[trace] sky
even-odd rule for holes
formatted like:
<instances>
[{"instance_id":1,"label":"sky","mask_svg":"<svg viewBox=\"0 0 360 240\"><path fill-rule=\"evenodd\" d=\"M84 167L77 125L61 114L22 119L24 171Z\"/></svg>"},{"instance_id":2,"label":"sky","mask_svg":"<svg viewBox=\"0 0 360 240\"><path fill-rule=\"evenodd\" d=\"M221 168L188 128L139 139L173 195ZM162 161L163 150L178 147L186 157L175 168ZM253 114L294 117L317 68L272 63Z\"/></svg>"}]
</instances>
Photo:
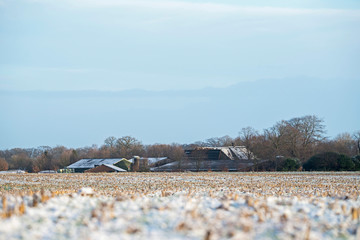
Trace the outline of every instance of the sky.
<instances>
[{"instance_id":1,"label":"sky","mask_svg":"<svg viewBox=\"0 0 360 240\"><path fill-rule=\"evenodd\" d=\"M329 138L341 133L360 130L360 98L358 93L360 78L360 0L311 0L276 1L236 0L183 1L63 0L0 0L0 149L19 147L54 146L80 147L95 144L101 145L106 137L131 135L146 144L159 143L188 143L226 135L236 137L241 128L251 126L261 131L279 121L307 115L316 115L324 120Z\"/></svg>"}]
</instances>

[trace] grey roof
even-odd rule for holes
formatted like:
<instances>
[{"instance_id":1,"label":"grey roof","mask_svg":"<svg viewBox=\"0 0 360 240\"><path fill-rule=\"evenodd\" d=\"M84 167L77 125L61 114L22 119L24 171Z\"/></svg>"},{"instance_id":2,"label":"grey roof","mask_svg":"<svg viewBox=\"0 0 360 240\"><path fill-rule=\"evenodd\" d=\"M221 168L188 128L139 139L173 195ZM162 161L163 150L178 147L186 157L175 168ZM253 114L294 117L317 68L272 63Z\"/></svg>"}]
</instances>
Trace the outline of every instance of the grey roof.
<instances>
[{"instance_id":1,"label":"grey roof","mask_svg":"<svg viewBox=\"0 0 360 240\"><path fill-rule=\"evenodd\" d=\"M144 157L139 158L141 162L142 159L143 160L147 160L148 162L148 164L153 164L160 161L168 159L168 157L156 157L158 158L152 157L148 158ZM129 159L130 162L133 163L134 163L134 158Z\"/></svg>"},{"instance_id":2,"label":"grey roof","mask_svg":"<svg viewBox=\"0 0 360 240\"><path fill-rule=\"evenodd\" d=\"M232 160L237 159L248 159L248 150L243 146L229 146L231 147L226 147L208 148L211 149L216 149L220 150L227 156ZM250 152L251 156L253 156L252 152L251 154Z\"/></svg>"},{"instance_id":3,"label":"grey roof","mask_svg":"<svg viewBox=\"0 0 360 240\"><path fill-rule=\"evenodd\" d=\"M113 165L109 164L102 164L104 165L115 170L116 171L121 172L125 172L127 171L123 169Z\"/></svg>"},{"instance_id":4,"label":"grey roof","mask_svg":"<svg viewBox=\"0 0 360 240\"><path fill-rule=\"evenodd\" d=\"M56 171L52 170L44 170L42 171L37 172L39 173L58 173Z\"/></svg>"},{"instance_id":5,"label":"grey roof","mask_svg":"<svg viewBox=\"0 0 360 240\"><path fill-rule=\"evenodd\" d=\"M215 171L243 171L254 165L252 161L244 159L246 160L206 160L198 162L196 161L183 161L181 164L181 169L179 169L179 162L177 161L160 166L149 169L152 171L174 171L178 170L193 171L206 171L210 170ZM264 162L262 159L259 163Z\"/></svg>"},{"instance_id":6,"label":"grey roof","mask_svg":"<svg viewBox=\"0 0 360 240\"><path fill-rule=\"evenodd\" d=\"M14 170L0 171L0 174L7 174L20 173L18 174L23 173L27 173L23 170L19 170L21 169L17 170Z\"/></svg>"},{"instance_id":7,"label":"grey roof","mask_svg":"<svg viewBox=\"0 0 360 240\"><path fill-rule=\"evenodd\" d=\"M115 159L82 159L66 167L71 169L82 168L86 168L88 169L96 167L94 166L99 166L104 164L108 164L112 165L115 164L120 161L124 159L122 158L119 158Z\"/></svg>"},{"instance_id":8,"label":"grey roof","mask_svg":"<svg viewBox=\"0 0 360 240\"><path fill-rule=\"evenodd\" d=\"M239 160L248 159L248 155L250 155L252 159L256 158L253 153L246 149L246 147L242 146L230 146L226 147L198 147L194 149L190 150L187 150L187 154L190 155L194 152L195 153L200 151L205 152L210 152L217 151L219 152L218 154L221 152L224 156L225 155L227 159L234 160ZM217 154L216 158L217 158L221 157ZM221 159L224 160L226 159Z\"/></svg>"}]
</instances>

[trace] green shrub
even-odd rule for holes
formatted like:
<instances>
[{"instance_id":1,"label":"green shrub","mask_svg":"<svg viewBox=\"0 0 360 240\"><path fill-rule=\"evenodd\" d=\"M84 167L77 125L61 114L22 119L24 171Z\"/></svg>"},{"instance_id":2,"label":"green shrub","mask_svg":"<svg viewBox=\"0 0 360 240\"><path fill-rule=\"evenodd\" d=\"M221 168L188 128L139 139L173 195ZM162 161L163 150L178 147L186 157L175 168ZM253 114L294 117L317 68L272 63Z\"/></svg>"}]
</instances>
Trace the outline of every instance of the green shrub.
<instances>
[{"instance_id":1,"label":"green shrub","mask_svg":"<svg viewBox=\"0 0 360 240\"><path fill-rule=\"evenodd\" d=\"M343 154L342 153L339 157L338 161L339 169L337 170L344 171L353 171L355 167L355 165L353 161L352 162L351 158Z\"/></svg>"},{"instance_id":2,"label":"green shrub","mask_svg":"<svg viewBox=\"0 0 360 240\"><path fill-rule=\"evenodd\" d=\"M287 159L283 161L280 167L280 170L283 171L295 171L299 170L299 169L301 165L299 160L295 158L287 158Z\"/></svg>"},{"instance_id":3,"label":"green shrub","mask_svg":"<svg viewBox=\"0 0 360 240\"><path fill-rule=\"evenodd\" d=\"M333 152L324 152L326 153L321 153L313 156L306 162L305 162L303 166L304 170L309 171L351 171L355 169L355 165L351 158L343 154L341 154Z\"/></svg>"},{"instance_id":4,"label":"green shrub","mask_svg":"<svg viewBox=\"0 0 360 240\"><path fill-rule=\"evenodd\" d=\"M354 157L353 156L352 160L354 164L354 170L356 171L360 171L360 155L358 155Z\"/></svg>"}]
</instances>

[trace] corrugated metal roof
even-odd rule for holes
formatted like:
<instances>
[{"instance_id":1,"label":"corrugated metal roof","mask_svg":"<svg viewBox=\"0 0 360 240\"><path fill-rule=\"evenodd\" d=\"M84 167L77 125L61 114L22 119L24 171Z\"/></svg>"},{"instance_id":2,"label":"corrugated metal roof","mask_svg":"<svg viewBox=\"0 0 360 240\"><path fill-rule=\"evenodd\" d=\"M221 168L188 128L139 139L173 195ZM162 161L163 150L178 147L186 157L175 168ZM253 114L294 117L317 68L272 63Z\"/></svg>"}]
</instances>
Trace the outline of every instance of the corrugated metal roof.
<instances>
[{"instance_id":1,"label":"corrugated metal roof","mask_svg":"<svg viewBox=\"0 0 360 240\"><path fill-rule=\"evenodd\" d=\"M125 172L127 171L123 169L110 164L102 164L104 165L115 170L116 171L121 172Z\"/></svg>"},{"instance_id":2,"label":"corrugated metal roof","mask_svg":"<svg viewBox=\"0 0 360 240\"><path fill-rule=\"evenodd\" d=\"M254 165L255 164L251 161L244 159L246 160L206 160L198 162L196 161L184 161L181 163L181 170L190 171L206 171L210 170L215 171L243 171ZM151 171L170 171L179 170L179 166L180 164L177 160L176 162L169 163L158 167L151 168Z\"/></svg>"},{"instance_id":3,"label":"corrugated metal roof","mask_svg":"<svg viewBox=\"0 0 360 240\"><path fill-rule=\"evenodd\" d=\"M250 154L251 158L255 158L254 154L252 153L243 146L230 146L228 147L199 147L191 150L187 150L186 153L190 156L194 153L198 152L203 151L204 154L206 154L208 159L210 159L214 160L219 158L220 157L219 152L217 156L214 151L218 151L220 152L227 157L227 159L234 160L248 159L248 154ZM225 160L225 159L221 159L221 160Z\"/></svg>"},{"instance_id":4,"label":"corrugated metal roof","mask_svg":"<svg viewBox=\"0 0 360 240\"><path fill-rule=\"evenodd\" d=\"M99 166L104 164L108 164L112 165L115 164L120 161L124 159L122 158L119 158L115 159L82 159L66 167L71 169L82 168L94 168L95 166Z\"/></svg>"},{"instance_id":5,"label":"corrugated metal roof","mask_svg":"<svg viewBox=\"0 0 360 240\"><path fill-rule=\"evenodd\" d=\"M248 159L248 152L250 151L245 148L247 147L240 146L237 146L233 147L229 147L229 150L233 153L235 154L238 159ZM252 153L249 154L253 157L254 157Z\"/></svg>"}]
</instances>

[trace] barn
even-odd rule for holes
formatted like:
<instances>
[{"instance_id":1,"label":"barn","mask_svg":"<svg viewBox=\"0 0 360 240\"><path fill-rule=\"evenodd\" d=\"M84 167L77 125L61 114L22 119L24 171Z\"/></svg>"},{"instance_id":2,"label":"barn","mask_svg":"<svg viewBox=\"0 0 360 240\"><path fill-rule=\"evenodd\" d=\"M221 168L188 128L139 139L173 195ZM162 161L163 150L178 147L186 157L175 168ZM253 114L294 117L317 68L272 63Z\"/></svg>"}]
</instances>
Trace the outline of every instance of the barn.
<instances>
[{"instance_id":1,"label":"barn","mask_svg":"<svg viewBox=\"0 0 360 240\"><path fill-rule=\"evenodd\" d=\"M82 159L66 167L68 169L73 169L75 173L76 172L84 172L87 170L92 169L98 166L105 165L103 164L111 165L115 165L125 159L123 158L115 158L113 159Z\"/></svg>"},{"instance_id":2,"label":"barn","mask_svg":"<svg viewBox=\"0 0 360 240\"><path fill-rule=\"evenodd\" d=\"M252 158L254 158L254 156L246 147L242 146L232 146L228 147L198 147L193 149L185 150L185 154L187 159L192 160L196 160L200 159L207 160L242 160Z\"/></svg>"},{"instance_id":3,"label":"barn","mask_svg":"<svg viewBox=\"0 0 360 240\"><path fill-rule=\"evenodd\" d=\"M177 161L169 163L159 166L155 166L150 169L152 171L220 171L245 171L252 167L256 163L262 163L263 160L256 159L253 153L246 148L242 146L231 146L227 147L199 147L192 149L185 150L185 157L181 161Z\"/></svg>"}]
</instances>

